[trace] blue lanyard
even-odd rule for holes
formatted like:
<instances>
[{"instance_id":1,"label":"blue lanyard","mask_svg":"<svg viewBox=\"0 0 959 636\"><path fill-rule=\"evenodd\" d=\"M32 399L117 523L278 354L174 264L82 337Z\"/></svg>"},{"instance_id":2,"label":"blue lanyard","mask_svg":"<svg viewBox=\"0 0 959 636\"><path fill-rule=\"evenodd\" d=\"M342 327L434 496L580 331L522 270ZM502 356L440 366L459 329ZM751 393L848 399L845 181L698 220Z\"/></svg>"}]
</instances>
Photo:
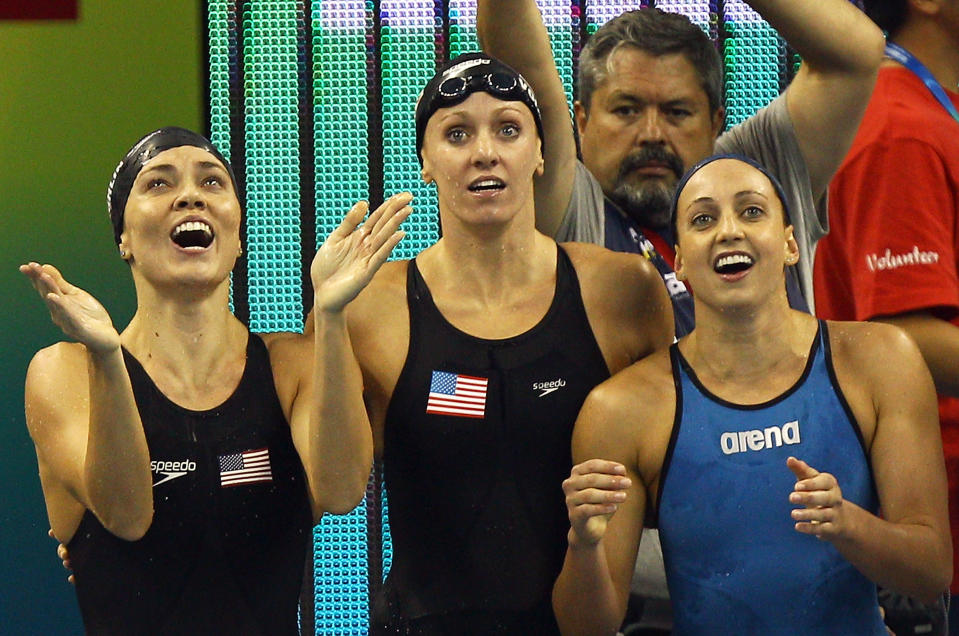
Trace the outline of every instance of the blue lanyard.
<instances>
[{"instance_id":1,"label":"blue lanyard","mask_svg":"<svg viewBox=\"0 0 959 636\"><path fill-rule=\"evenodd\" d=\"M885 55L895 61L900 63L915 74L927 87L933 95L958 123L959 121L959 113L943 88L930 72L917 58L904 48L888 40L885 49Z\"/></svg>"}]
</instances>

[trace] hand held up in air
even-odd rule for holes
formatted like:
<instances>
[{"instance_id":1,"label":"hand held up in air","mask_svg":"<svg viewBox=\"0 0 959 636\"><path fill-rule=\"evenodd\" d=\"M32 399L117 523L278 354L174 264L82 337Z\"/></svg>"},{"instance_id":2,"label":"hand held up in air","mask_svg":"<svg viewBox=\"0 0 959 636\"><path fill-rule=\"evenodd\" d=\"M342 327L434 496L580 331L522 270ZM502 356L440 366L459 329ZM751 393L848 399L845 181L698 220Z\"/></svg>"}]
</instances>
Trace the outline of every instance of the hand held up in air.
<instances>
[{"instance_id":1,"label":"hand held up in air","mask_svg":"<svg viewBox=\"0 0 959 636\"><path fill-rule=\"evenodd\" d=\"M596 545L603 537L609 520L626 499L631 480L626 477L625 467L620 463L598 459L590 459L573 467L569 478L562 483L571 526L569 537L570 545Z\"/></svg>"},{"instance_id":2,"label":"hand held up in air","mask_svg":"<svg viewBox=\"0 0 959 636\"><path fill-rule=\"evenodd\" d=\"M341 223L326 239L316 254L311 267L315 306L321 311L334 312L340 311L362 291L405 234L398 226L413 212L409 205L413 195L402 193L390 197L363 221L369 207L366 202L359 202L348 212Z\"/></svg>"},{"instance_id":3,"label":"hand held up in air","mask_svg":"<svg viewBox=\"0 0 959 636\"><path fill-rule=\"evenodd\" d=\"M842 537L846 531L842 492L835 477L831 474L819 472L801 460L790 456L787 460L787 465L796 477L795 489L789 496L790 503L803 505L806 507L793 509L791 515L795 522L795 528L798 532L815 536L819 539L834 540Z\"/></svg>"},{"instance_id":4,"label":"hand held up in air","mask_svg":"<svg viewBox=\"0 0 959 636\"><path fill-rule=\"evenodd\" d=\"M85 345L92 353L107 353L117 350L120 346L120 337L107 311L92 295L66 281L60 272L52 265L33 262L19 266L19 271L27 277L46 304L52 321L68 336Z\"/></svg>"}]
</instances>

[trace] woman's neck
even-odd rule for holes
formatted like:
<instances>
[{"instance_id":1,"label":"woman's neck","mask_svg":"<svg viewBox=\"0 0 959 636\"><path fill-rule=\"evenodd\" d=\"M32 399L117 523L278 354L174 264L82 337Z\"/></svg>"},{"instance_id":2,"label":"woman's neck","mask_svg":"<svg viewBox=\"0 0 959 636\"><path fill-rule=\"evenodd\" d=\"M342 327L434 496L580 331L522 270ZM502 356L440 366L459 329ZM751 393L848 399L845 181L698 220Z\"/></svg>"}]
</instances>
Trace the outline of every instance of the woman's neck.
<instances>
[{"instance_id":1,"label":"woman's neck","mask_svg":"<svg viewBox=\"0 0 959 636\"><path fill-rule=\"evenodd\" d=\"M768 303L762 308L716 310L698 303L696 308L697 326L682 346L683 353L700 375L708 375L716 380L750 384L768 378L778 368L791 368L789 361L808 354L811 316L790 309L784 297L781 302Z\"/></svg>"},{"instance_id":2,"label":"woman's neck","mask_svg":"<svg viewBox=\"0 0 959 636\"><path fill-rule=\"evenodd\" d=\"M228 304L228 289L225 285L208 295L199 297L173 297L162 295L138 286L138 309L121 337L124 346L147 368L151 375L160 374L178 378L185 387L204 387L216 382L213 378L245 356L247 329L230 312Z\"/></svg>"}]
</instances>

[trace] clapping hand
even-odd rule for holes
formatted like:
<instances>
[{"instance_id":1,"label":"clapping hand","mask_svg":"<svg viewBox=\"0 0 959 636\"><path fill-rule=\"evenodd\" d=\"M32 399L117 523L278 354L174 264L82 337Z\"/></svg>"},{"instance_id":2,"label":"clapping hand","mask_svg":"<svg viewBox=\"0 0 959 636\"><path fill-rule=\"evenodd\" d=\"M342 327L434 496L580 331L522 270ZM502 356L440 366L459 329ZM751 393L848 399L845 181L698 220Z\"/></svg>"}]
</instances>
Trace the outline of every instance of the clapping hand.
<instances>
[{"instance_id":1,"label":"clapping hand","mask_svg":"<svg viewBox=\"0 0 959 636\"><path fill-rule=\"evenodd\" d=\"M120 337L109 315L102 305L91 295L82 289L69 283L55 267L49 264L41 265L35 262L19 266L19 271L29 278L34 287L46 304L52 321L68 336L80 342L93 352L107 353L120 347Z\"/></svg>"},{"instance_id":2,"label":"clapping hand","mask_svg":"<svg viewBox=\"0 0 959 636\"><path fill-rule=\"evenodd\" d=\"M413 195L402 192L389 198L363 221L369 208L367 203L359 202L348 212L341 223L327 238L316 254L311 267L311 275L314 288L314 301L317 308L323 311L335 312L341 310L360 293L405 234L398 226L413 212L409 205Z\"/></svg>"}]
</instances>

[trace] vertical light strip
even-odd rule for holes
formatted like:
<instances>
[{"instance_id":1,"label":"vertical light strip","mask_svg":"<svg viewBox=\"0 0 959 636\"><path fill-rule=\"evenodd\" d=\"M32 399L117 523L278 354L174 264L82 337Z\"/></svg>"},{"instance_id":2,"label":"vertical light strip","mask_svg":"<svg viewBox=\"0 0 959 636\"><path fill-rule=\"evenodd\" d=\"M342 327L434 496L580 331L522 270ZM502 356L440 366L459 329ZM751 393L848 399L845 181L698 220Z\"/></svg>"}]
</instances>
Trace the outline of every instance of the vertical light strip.
<instances>
[{"instance_id":1,"label":"vertical light strip","mask_svg":"<svg viewBox=\"0 0 959 636\"><path fill-rule=\"evenodd\" d=\"M451 59L461 54L481 50L478 40L476 25L476 0L449 0L449 55Z\"/></svg>"},{"instance_id":2,"label":"vertical light strip","mask_svg":"<svg viewBox=\"0 0 959 636\"><path fill-rule=\"evenodd\" d=\"M573 95L573 46L574 42L572 0L537 0L550 39L554 60L565 90L567 103L572 105Z\"/></svg>"},{"instance_id":3,"label":"vertical light strip","mask_svg":"<svg viewBox=\"0 0 959 636\"><path fill-rule=\"evenodd\" d=\"M230 26L229 13L233 0L209 0L207 12L208 61L209 83L209 139L227 160L231 162L230 105L230 63L231 51L235 53L237 33ZM231 272L230 308L233 312L233 289Z\"/></svg>"},{"instance_id":4,"label":"vertical light strip","mask_svg":"<svg viewBox=\"0 0 959 636\"><path fill-rule=\"evenodd\" d=\"M297 10L295 2L279 0L259 0L245 4L243 19L244 42L245 120L248 286L251 331L256 332L302 331L302 312L299 183L297 39Z\"/></svg>"},{"instance_id":5,"label":"vertical light strip","mask_svg":"<svg viewBox=\"0 0 959 636\"><path fill-rule=\"evenodd\" d=\"M221 152L226 159L230 160L230 90L229 71L230 43L231 37L234 41L238 34L229 32L228 13L231 0L208 0L208 52L209 86L210 140Z\"/></svg>"},{"instance_id":6,"label":"vertical light strip","mask_svg":"<svg viewBox=\"0 0 959 636\"><path fill-rule=\"evenodd\" d=\"M363 0L311 0L310 48L314 71L312 80L314 124L313 146L315 171L316 231L318 245L336 227L345 213L356 201L368 198L369 187L366 42L367 33L366 4ZM362 504L348 515L326 515L314 531L314 600L316 633L324 635L362 636L368 633L369 604L367 554L366 506Z\"/></svg>"},{"instance_id":7,"label":"vertical light strip","mask_svg":"<svg viewBox=\"0 0 959 636\"><path fill-rule=\"evenodd\" d=\"M411 258L435 241L438 235L438 212L435 188L425 185L420 177L420 165L416 157L414 112L417 98L426 83L434 73L437 65L437 44L442 34L442 5L439 0L383 0L380 5L381 31L383 162L384 197L402 191L411 191L414 195L414 215L404 223L408 235L393 253L396 258Z\"/></svg>"},{"instance_id":8,"label":"vertical light strip","mask_svg":"<svg viewBox=\"0 0 959 636\"><path fill-rule=\"evenodd\" d=\"M727 34L724 50L726 119L727 126L732 126L746 119L777 96L780 91L780 63L781 41L775 30L765 22L759 14L741 0L726 0L724 11L724 23Z\"/></svg>"},{"instance_id":9,"label":"vertical light strip","mask_svg":"<svg viewBox=\"0 0 959 636\"><path fill-rule=\"evenodd\" d=\"M316 178L316 211L317 245L333 230L354 203L369 198L369 178L366 43L367 33L366 1L362 0L312 0L312 52L314 63L314 143Z\"/></svg>"}]
</instances>

